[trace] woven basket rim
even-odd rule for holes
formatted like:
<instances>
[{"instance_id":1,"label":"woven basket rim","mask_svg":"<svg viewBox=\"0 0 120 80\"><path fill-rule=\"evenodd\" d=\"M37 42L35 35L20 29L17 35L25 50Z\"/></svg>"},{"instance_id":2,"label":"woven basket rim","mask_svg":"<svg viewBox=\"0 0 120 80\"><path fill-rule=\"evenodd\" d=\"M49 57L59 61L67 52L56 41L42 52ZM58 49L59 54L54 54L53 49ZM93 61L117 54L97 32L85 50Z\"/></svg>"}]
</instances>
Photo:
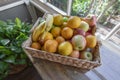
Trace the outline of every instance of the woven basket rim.
<instances>
[{"instance_id":1,"label":"woven basket rim","mask_svg":"<svg viewBox=\"0 0 120 80\"><path fill-rule=\"evenodd\" d=\"M95 61L91 61L82 59L74 58L73 57L60 55L61 54L51 53L46 51L34 49L30 47L24 47L25 49L29 49L34 51L38 51L41 55L42 53L39 52L45 52L50 54L54 56L54 55L59 56L66 58L77 60L82 61L80 60L84 61L97 64L101 64Z\"/></svg>"}]
</instances>

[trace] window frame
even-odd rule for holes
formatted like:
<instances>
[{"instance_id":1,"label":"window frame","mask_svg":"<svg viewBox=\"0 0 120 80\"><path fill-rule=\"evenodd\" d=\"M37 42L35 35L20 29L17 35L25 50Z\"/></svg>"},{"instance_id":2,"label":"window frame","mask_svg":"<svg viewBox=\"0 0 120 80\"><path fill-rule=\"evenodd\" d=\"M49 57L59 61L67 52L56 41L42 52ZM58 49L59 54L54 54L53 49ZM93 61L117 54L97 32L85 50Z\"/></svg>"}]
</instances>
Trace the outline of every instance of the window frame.
<instances>
[{"instance_id":1,"label":"window frame","mask_svg":"<svg viewBox=\"0 0 120 80\"><path fill-rule=\"evenodd\" d=\"M40 8L43 12L50 13L49 12L43 9L43 6L42 5L39 5L39 4L43 4L49 8L50 8L56 12L62 14L62 15L70 15L71 13L72 0L67 0L67 3L68 5L67 5L67 9L66 12L53 5L45 0L30 0L30 3L33 4L35 7ZM37 2L37 3L36 3ZM37 5L38 4L38 5Z\"/></svg>"}]
</instances>

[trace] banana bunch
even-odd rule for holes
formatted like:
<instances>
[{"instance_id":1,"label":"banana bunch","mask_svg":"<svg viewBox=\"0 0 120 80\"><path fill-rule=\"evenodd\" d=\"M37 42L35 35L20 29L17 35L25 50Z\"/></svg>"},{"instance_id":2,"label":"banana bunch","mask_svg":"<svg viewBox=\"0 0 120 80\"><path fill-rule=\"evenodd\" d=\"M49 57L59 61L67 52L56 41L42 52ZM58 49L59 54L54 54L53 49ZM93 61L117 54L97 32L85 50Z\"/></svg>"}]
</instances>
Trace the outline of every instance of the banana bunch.
<instances>
[{"instance_id":1,"label":"banana bunch","mask_svg":"<svg viewBox=\"0 0 120 80\"><path fill-rule=\"evenodd\" d=\"M34 30L32 34L32 40L34 41L38 41L39 36L43 33L46 27L46 25L45 27L46 21L44 21L38 25Z\"/></svg>"},{"instance_id":2,"label":"banana bunch","mask_svg":"<svg viewBox=\"0 0 120 80\"><path fill-rule=\"evenodd\" d=\"M43 37L40 39L44 40L44 36L45 37L47 32L51 30L53 23L53 18L54 20L53 15L49 14L48 13L46 20L46 27L44 32L41 36Z\"/></svg>"},{"instance_id":3,"label":"banana bunch","mask_svg":"<svg viewBox=\"0 0 120 80\"><path fill-rule=\"evenodd\" d=\"M35 42L39 40L39 39L40 34L42 38L40 39L44 40L44 38L47 32L50 31L51 27L52 29L53 21L53 15L48 14L46 18L46 21L44 21L37 26L34 30L32 34L32 40Z\"/></svg>"}]
</instances>

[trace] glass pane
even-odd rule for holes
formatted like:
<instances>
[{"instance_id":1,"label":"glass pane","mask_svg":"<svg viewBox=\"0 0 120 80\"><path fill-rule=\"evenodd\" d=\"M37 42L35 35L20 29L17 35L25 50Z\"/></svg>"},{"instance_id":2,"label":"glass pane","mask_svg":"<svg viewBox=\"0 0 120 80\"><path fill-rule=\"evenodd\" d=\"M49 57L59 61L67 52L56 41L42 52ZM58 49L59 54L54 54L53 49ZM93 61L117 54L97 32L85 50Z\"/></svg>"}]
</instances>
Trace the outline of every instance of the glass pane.
<instances>
[{"instance_id":1,"label":"glass pane","mask_svg":"<svg viewBox=\"0 0 120 80\"><path fill-rule=\"evenodd\" d=\"M48 2L60 9L66 12L67 12L67 1L69 0L47 0L47 2Z\"/></svg>"},{"instance_id":2,"label":"glass pane","mask_svg":"<svg viewBox=\"0 0 120 80\"><path fill-rule=\"evenodd\" d=\"M86 13L87 12L88 12L89 5L88 7L89 4L90 6L91 0L73 0L72 5L72 10L71 8L72 12L71 10L71 15L78 15L83 17L87 15L85 15Z\"/></svg>"}]
</instances>

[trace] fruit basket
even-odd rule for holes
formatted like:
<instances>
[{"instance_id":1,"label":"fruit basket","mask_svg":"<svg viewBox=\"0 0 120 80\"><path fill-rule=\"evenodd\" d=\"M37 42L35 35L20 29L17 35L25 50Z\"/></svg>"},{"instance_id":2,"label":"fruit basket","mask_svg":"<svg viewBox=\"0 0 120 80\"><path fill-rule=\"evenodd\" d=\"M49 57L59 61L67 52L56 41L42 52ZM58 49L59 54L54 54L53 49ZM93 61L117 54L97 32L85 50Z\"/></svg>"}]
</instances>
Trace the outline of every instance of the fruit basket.
<instances>
[{"instance_id":1,"label":"fruit basket","mask_svg":"<svg viewBox=\"0 0 120 80\"><path fill-rule=\"evenodd\" d=\"M60 52L64 52L60 54L59 55L60 49L59 51L59 45L58 48L57 46L58 51L52 52L49 50L47 50L49 51L45 50L45 45L43 50L42 47L43 49L42 45L40 50L39 47L39 46L32 48L34 47L31 47L33 42L35 42L35 40L33 38L33 34L36 28L36 26L38 26L39 25L41 21L39 17L38 19L31 30L32 34L29 38L29 39L24 42L22 46L24 47L22 48L26 51L24 52L28 52L33 58L37 58L45 60L49 60L50 61L59 63L65 65L67 65L79 68L84 69L90 70L95 68L101 65L100 55L99 48L99 44L100 44L97 40L96 42L96 46L95 44L94 48L88 48L84 47L84 49L79 51L80 53L78 54L82 54L85 50L86 51L88 52L89 50L91 54L92 52L92 60L79 58L80 56L78 57L77 55L77 59L73 54L73 56L69 56L69 54L67 54L71 52L69 52L71 50L68 50L68 51L68 53L67 53L63 54L65 52L63 51ZM91 35L95 36L96 26L95 24L92 28L91 33ZM42 18L46 20L46 23L47 23L47 19L49 21L50 18L52 17L49 17L46 19L46 16L45 16ZM72 41L71 40L67 40L67 42L72 43ZM49 47L53 48L51 47L55 45L54 44L53 42L51 46L48 47L51 48ZM47 25L52 25L50 24L49 23L51 23L52 22L48 22L48 23L49 24L44 24ZM69 18L69 16L63 16L66 18ZM68 48L64 49L62 50L64 50L70 49ZM47 40L45 43L44 41L44 46L46 42L47 44ZM83 20L83 18L79 18L82 20ZM41 43L41 38L40 41L39 43ZM62 43L58 44L60 45ZM43 33L45 32L44 30ZM67 19L63 19L65 20ZM72 46L74 46L73 44ZM67 47L69 47L68 45Z\"/></svg>"}]
</instances>

